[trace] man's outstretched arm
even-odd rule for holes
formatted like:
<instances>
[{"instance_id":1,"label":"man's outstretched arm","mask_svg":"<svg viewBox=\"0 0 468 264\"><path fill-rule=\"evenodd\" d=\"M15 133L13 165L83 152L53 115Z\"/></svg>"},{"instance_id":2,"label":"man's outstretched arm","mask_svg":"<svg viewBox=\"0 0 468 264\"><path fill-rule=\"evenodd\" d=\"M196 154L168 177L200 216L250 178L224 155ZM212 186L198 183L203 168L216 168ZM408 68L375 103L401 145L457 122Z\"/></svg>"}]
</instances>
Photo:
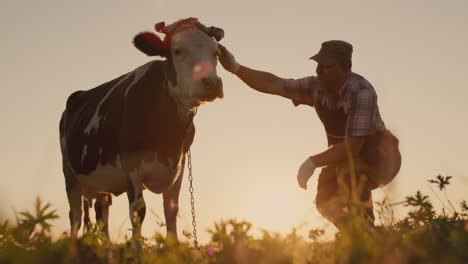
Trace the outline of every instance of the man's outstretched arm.
<instances>
[{"instance_id":1,"label":"man's outstretched arm","mask_svg":"<svg viewBox=\"0 0 468 264\"><path fill-rule=\"evenodd\" d=\"M261 71L252 69L241 65L238 70L236 74L240 79L250 87L260 92L266 93L283 96L283 97L287 97L283 86L284 84L283 79L271 73Z\"/></svg>"},{"instance_id":2,"label":"man's outstretched arm","mask_svg":"<svg viewBox=\"0 0 468 264\"><path fill-rule=\"evenodd\" d=\"M252 69L241 65L236 61L234 57L225 47L218 43L220 52L219 59L220 62L225 69L239 77L240 79L250 87L260 92L271 94L278 95L288 98L284 89L284 79L281 78L271 73L266 72Z\"/></svg>"}]
</instances>

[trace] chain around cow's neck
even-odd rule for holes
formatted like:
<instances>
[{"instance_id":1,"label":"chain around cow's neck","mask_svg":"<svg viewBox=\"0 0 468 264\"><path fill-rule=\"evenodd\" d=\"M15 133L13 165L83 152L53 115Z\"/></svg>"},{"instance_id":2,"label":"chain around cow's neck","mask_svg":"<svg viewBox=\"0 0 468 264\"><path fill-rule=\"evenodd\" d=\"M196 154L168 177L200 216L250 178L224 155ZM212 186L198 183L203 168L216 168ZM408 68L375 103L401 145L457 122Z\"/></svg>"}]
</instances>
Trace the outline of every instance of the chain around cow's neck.
<instances>
[{"instance_id":1,"label":"chain around cow's neck","mask_svg":"<svg viewBox=\"0 0 468 264\"><path fill-rule=\"evenodd\" d=\"M192 222L193 230L193 234L194 246L197 250L200 249L199 244L198 246L197 232L196 225L195 204L194 196L193 179L192 170L191 153L190 146L187 152L187 162L188 160L187 166L189 171L189 175L188 176L190 185L189 186L189 190L191 198L190 197L191 208ZM197 112L198 108L195 108L194 115L195 116Z\"/></svg>"},{"instance_id":2,"label":"chain around cow's neck","mask_svg":"<svg viewBox=\"0 0 468 264\"><path fill-rule=\"evenodd\" d=\"M193 179L192 169L191 154L190 146L186 154L188 163L187 164L189 172L188 176L190 185L189 186L191 209L193 232L194 247L197 249L200 249L198 242L197 233L196 223L195 204L194 196ZM166 61L163 66L164 75L164 79L167 84L168 93L176 105L180 104L173 95L170 86L170 81L167 77L167 70L168 64L167 66L168 61ZM194 117L197 113L198 107L192 111L193 114L186 125L186 129L188 132L188 128L192 122Z\"/></svg>"}]
</instances>

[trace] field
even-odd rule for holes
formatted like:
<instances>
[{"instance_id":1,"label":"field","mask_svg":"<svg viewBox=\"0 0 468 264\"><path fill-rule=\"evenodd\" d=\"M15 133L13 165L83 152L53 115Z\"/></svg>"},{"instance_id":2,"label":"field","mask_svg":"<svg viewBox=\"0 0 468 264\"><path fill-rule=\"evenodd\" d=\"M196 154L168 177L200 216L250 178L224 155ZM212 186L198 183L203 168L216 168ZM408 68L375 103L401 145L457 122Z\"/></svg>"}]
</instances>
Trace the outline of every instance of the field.
<instances>
[{"instance_id":1,"label":"field","mask_svg":"<svg viewBox=\"0 0 468 264\"><path fill-rule=\"evenodd\" d=\"M381 263L385 264L398 263L468 263L468 206L465 200L458 206L452 205L451 201L447 200L448 206L439 212L435 211L432 203L426 195L418 191L414 195L408 196L400 206L410 207L410 212L403 218L396 221L386 200L377 202L375 209L383 225L369 228L354 217L350 217L346 230L337 234L333 241L323 241L324 229L311 229L307 238L301 237L294 231L286 235L282 235L264 230L262 237L254 238L250 233L252 226L248 222L229 220L216 223L210 230L211 241L196 250L191 243L177 242L158 233L152 237L139 239L140 247L132 239L120 244L110 242L97 226L85 235L73 241L65 234L56 240L51 239L52 222L58 217L50 204L45 204L38 198L33 212L23 211L18 214L16 222L12 224L7 221L0 222L0 264L25 263L196 263L204 264L215 263L257 263L261 264L288 263ZM451 176L438 176L432 181L443 193L449 187ZM359 212L358 205L355 212Z\"/></svg>"}]
</instances>

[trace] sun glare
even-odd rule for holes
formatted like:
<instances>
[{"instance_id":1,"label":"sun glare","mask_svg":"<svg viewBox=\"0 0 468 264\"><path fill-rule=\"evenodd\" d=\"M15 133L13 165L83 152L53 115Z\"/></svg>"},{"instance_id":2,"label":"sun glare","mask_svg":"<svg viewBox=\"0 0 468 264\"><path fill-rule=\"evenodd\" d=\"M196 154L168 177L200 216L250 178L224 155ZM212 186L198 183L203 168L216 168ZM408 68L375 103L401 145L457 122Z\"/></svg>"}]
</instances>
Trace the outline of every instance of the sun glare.
<instances>
[{"instance_id":1,"label":"sun glare","mask_svg":"<svg viewBox=\"0 0 468 264\"><path fill-rule=\"evenodd\" d=\"M248 216L257 227L266 229L277 232L289 232L301 222L300 215L304 208L300 208L303 206L302 202L298 200L296 196L292 195L279 186L275 187L269 186L270 187L250 194L248 210Z\"/></svg>"}]
</instances>

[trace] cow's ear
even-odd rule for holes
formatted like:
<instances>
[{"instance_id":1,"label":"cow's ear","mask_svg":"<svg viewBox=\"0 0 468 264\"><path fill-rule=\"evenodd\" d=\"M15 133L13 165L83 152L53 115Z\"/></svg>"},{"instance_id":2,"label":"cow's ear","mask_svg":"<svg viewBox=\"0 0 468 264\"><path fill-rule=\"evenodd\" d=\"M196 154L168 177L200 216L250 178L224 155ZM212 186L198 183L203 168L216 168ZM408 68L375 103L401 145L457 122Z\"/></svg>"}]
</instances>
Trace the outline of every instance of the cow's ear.
<instances>
[{"instance_id":1,"label":"cow's ear","mask_svg":"<svg viewBox=\"0 0 468 264\"><path fill-rule=\"evenodd\" d=\"M157 56L166 57L168 56L168 52L166 47L165 46L163 41L155 34L151 32L143 32L138 34L134 37L133 42L134 46L139 50L149 56Z\"/></svg>"}]
</instances>

